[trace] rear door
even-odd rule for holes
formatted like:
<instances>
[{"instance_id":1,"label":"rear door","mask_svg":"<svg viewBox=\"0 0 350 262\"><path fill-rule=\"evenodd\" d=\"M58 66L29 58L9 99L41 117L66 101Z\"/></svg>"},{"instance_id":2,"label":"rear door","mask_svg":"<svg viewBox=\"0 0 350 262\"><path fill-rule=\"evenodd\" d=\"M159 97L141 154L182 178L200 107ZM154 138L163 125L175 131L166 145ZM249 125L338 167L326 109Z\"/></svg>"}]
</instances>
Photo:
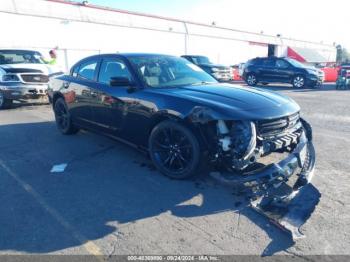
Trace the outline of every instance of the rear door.
<instances>
[{"instance_id":1,"label":"rear door","mask_svg":"<svg viewBox=\"0 0 350 262\"><path fill-rule=\"evenodd\" d=\"M261 61L261 65L259 66L260 70L259 75L259 81L264 81L273 82L277 81L275 79L276 74L275 67L275 59L273 58L266 58Z\"/></svg>"},{"instance_id":2,"label":"rear door","mask_svg":"<svg viewBox=\"0 0 350 262\"><path fill-rule=\"evenodd\" d=\"M92 58L87 60L84 60L72 70L70 81L68 81L63 84L65 89L65 99L72 115L73 119L80 124L90 126L92 123L93 117L92 119L91 102L92 104L91 90L96 84L97 71L99 63L99 58Z\"/></svg>"}]
</instances>

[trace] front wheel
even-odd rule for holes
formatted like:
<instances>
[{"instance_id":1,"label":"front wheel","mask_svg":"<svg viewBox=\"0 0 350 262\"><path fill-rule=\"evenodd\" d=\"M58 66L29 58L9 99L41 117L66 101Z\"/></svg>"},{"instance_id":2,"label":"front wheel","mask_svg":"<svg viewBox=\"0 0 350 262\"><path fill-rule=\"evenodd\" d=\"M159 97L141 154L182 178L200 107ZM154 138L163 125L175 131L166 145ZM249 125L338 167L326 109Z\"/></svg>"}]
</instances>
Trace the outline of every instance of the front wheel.
<instances>
[{"instance_id":1,"label":"front wheel","mask_svg":"<svg viewBox=\"0 0 350 262\"><path fill-rule=\"evenodd\" d=\"M200 157L201 155L198 141L192 131L183 125L174 121L167 120L160 123L153 129L149 138L149 150L151 159L159 171L170 178L179 179L186 179L196 174L200 164Z\"/></svg>"},{"instance_id":2,"label":"front wheel","mask_svg":"<svg viewBox=\"0 0 350 262\"><path fill-rule=\"evenodd\" d=\"M54 112L55 116L56 124L61 133L65 134L66 135L78 133L79 129L75 127L72 121L71 116L65 102L63 98L58 98L55 103L54 106Z\"/></svg>"},{"instance_id":3,"label":"front wheel","mask_svg":"<svg viewBox=\"0 0 350 262\"><path fill-rule=\"evenodd\" d=\"M0 91L0 109L6 109L11 108L13 101L13 100L5 98L4 94Z\"/></svg>"},{"instance_id":4,"label":"front wheel","mask_svg":"<svg viewBox=\"0 0 350 262\"><path fill-rule=\"evenodd\" d=\"M293 87L296 88L303 88L305 85L305 78L302 76L295 76L292 81Z\"/></svg>"}]
</instances>

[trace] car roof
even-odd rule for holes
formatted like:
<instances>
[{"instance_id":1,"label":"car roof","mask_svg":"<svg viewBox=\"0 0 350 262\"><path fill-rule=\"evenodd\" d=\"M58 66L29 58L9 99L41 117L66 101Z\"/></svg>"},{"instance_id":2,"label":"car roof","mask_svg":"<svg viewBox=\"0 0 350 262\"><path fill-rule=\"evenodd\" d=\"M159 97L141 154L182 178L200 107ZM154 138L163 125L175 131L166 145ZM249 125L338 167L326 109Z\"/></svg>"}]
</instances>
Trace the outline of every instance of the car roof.
<instances>
[{"instance_id":1,"label":"car roof","mask_svg":"<svg viewBox=\"0 0 350 262\"><path fill-rule=\"evenodd\" d=\"M79 62L82 61L90 59L102 57L107 56L116 56L128 58L135 57L143 56L145 57L160 56L175 57L177 56L165 54L151 53L105 53L103 54L98 54L86 57L80 60Z\"/></svg>"}]
</instances>

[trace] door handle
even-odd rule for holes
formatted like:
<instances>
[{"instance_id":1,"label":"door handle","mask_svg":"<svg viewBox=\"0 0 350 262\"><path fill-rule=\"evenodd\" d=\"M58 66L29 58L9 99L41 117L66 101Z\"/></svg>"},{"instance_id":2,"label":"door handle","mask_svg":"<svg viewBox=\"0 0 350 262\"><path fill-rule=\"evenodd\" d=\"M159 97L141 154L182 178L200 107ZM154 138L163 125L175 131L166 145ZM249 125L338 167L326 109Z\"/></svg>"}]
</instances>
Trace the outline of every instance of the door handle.
<instances>
[{"instance_id":1,"label":"door handle","mask_svg":"<svg viewBox=\"0 0 350 262\"><path fill-rule=\"evenodd\" d=\"M65 89L69 88L70 83L69 82L65 82L64 81L63 86Z\"/></svg>"}]
</instances>

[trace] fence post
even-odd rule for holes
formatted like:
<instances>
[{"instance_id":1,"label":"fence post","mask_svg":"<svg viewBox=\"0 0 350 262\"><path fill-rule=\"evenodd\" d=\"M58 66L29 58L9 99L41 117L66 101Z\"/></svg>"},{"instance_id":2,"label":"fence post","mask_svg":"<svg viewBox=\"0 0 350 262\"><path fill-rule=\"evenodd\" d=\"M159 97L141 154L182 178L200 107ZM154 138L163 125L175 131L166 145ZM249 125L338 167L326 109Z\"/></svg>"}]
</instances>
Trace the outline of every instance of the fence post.
<instances>
[{"instance_id":1,"label":"fence post","mask_svg":"<svg viewBox=\"0 0 350 262\"><path fill-rule=\"evenodd\" d=\"M65 49L63 49L64 53L65 65L65 71L68 72L69 70L68 54L68 51L65 47Z\"/></svg>"}]
</instances>

